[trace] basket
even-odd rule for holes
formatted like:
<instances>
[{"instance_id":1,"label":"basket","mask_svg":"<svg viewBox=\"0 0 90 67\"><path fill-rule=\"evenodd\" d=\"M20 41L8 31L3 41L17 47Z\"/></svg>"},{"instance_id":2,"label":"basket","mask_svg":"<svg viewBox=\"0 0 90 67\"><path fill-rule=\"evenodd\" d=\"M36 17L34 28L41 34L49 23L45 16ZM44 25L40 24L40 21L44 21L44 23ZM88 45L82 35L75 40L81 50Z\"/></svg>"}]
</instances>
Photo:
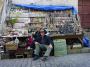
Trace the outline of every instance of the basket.
<instances>
[{"instance_id":1,"label":"basket","mask_svg":"<svg viewBox=\"0 0 90 67\"><path fill-rule=\"evenodd\" d=\"M18 46L17 44L16 46L16 44L12 42L12 44L10 41L8 44L7 42L5 46L6 50L17 50Z\"/></svg>"}]
</instances>

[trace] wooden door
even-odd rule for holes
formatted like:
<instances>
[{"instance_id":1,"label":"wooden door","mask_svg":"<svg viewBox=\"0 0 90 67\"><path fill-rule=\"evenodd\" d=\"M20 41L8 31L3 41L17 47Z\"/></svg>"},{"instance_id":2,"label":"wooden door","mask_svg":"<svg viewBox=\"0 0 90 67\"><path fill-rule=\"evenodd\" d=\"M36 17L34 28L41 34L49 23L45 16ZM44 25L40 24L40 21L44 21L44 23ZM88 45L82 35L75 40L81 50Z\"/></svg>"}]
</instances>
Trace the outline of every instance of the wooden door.
<instances>
[{"instance_id":1,"label":"wooden door","mask_svg":"<svg viewBox=\"0 0 90 67\"><path fill-rule=\"evenodd\" d=\"M90 0L78 0L79 4L78 2L79 12L79 13L81 20L81 24L83 28L90 28Z\"/></svg>"}]
</instances>

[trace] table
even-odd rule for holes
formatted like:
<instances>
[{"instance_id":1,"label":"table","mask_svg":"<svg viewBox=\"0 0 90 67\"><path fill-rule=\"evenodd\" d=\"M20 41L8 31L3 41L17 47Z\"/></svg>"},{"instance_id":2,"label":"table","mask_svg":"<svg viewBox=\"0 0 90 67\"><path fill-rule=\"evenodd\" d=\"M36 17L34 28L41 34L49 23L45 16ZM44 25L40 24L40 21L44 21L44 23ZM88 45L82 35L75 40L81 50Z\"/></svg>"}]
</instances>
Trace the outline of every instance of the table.
<instances>
[{"instance_id":1,"label":"table","mask_svg":"<svg viewBox=\"0 0 90 67\"><path fill-rule=\"evenodd\" d=\"M83 46L83 40L82 42L83 38L83 34L73 35L66 35L54 34L55 35L50 35L51 38L56 39L71 39L76 38L81 42L82 48Z\"/></svg>"},{"instance_id":2,"label":"table","mask_svg":"<svg viewBox=\"0 0 90 67\"><path fill-rule=\"evenodd\" d=\"M22 35L24 36L1 36L1 38L6 38L8 41L10 38L11 42L13 39L14 41L16 37L18 37L18 38L21 42L21 39L23 43L25 40L28 36L29 35ZM14 50L13 48L10 50L5 51L9 53L8 54L12 55L14 59L15 57L15 53L17 49ZM21 56L21 52L20 55L18 53L18 57L19 56ZM6 46L5 44L4 46ZM15 44L14 46L16 46ZM13 45L12 44L12 46L13 46ZM18 46L18 48L19 48L19 47ZM22 54L22 56L23 56L23 55Z\"/></svg>"}]
</instances>

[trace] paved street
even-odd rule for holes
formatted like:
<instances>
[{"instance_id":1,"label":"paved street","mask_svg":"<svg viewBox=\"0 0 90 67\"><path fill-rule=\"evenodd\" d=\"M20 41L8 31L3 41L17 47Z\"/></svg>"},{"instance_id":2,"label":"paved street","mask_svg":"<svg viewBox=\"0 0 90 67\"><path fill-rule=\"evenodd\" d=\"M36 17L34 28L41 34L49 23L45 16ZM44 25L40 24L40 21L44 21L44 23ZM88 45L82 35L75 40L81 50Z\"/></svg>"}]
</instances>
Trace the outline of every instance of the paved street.
<instances>
[{"instance_id":1,"label":"paved street","mask_svg":"<svg viewBox=\"0 0 90 67\"><path fill-rule=\"evenodd\" d=\"M40 61L42 60L33 61L32 58L20 59L15 59L1 60L0 63L0 67L90 67L90 53L85 53L83 54L74 54L61 57L49 57L49 60L45 62Z\"/></svg>"}]
</instances>

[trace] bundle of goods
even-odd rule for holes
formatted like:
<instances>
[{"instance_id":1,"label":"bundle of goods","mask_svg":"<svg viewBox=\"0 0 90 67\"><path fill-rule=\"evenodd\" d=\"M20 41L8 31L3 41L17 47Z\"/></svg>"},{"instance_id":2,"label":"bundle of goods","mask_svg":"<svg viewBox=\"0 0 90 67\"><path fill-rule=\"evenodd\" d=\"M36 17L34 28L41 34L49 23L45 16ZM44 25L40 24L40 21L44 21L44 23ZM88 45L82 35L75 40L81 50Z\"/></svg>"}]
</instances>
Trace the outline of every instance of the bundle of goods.
<instances>
[{"instance_id":1,"label":"bundle of goods","mask_svg":"<svg viewBox=\"0 0 90 67\"><path fill-rule=\"evenodd\" d=\"M54 41L54 55L56 56L60 56L67 55L67 51L66 40L64 39L57 39L55 40Z\"/></svg>"},{"instance_id":2,"label":"bundle of goods","mask_svg":"<svg viewBox=\"0 0 90 67\"><path fill-rule=\"evenodd\" d=\"M47 13L42 11L31 11L29 15L30 17L29 30L34 31L36 31L34 30L38 27L45 27L46 19Z\"/></svg>"}]
</instances>

